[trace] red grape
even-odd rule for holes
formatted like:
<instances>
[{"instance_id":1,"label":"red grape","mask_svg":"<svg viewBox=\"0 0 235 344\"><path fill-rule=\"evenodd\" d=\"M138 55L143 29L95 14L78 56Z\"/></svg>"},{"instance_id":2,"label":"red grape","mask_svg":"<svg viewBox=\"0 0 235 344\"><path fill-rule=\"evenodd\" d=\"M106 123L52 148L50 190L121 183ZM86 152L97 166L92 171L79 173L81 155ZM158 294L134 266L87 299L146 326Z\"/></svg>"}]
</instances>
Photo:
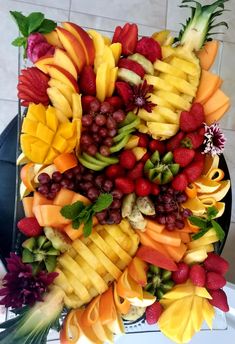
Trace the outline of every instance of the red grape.
<instances>
[{"instance_id":1,"label":"red grape","mask_svg":"<svg viewBox=\"0 0 235 344\"><path fill-rule=\"evenodd\" d=\"M85 146L92 144L92 137L88 134L82 134L81 136L80 143Z\"/></svg>"},{"instance_id":2,"label":"red grape","mask_svg":"<svg viewBox=\"0 0 235 344\"><path fill-rule=\"evenodd\" d=\"M67 188L68 188L69 184L70 184L70 180L65 178L63 178L60 183L62 187Z\"/></svg>"},{"instance_id":3,"label":"red grape","mask_svg":"<svg viewBox=\"0 0 235 344\"><path fill-rule=\"evenodd\" d=\"M118 123L122 122L125 118L125 114L123 110L119 109L120 110L115 111L112 116L114 120Z\"/></svg>"},{"instance_id":4,"label":"red grape","mask_svg":"<svg viewBox=\"0 0 235 344\"><path fill-rule=\"evenodd\" d=\"M166 217L163 215L159 216L156 217L158 218L156 218L158 222L159 223L165 225L166 223Z\"/></svg>"},{"instance_id":5,"label":"red grape","mask_svg":"<svg viewBox=\"0 0 235 344\"><path fill-rule=\"evenodd\" d=\"M121 207L121 201L118 199L114 199L110 207L112 209L120 209Z\"/></svg>"},{"instance_id":6,"label":"red grape","mask_svg":"<svg viewBox=\"0 0 235 344\"><path fill-rule=\"evenodd\" d=\"M113 183L112 181L107 179L108 180L105 180L102 187L104 191L109 192L111 191L113 187Z\"/></svg>"},{"instance_id":7,"label":"red grape","mask_svg":"<svg viewBox=\"0 0 235 344\"><path fill-rule=\"evenodd\" d=\"M98 197L100 192L99 191L97 188L93 187L89 188L89 189L87 193L87 197L92 201L95 201Z\"/></svg>"},{"instance_id":8,"label":"red grape","mask_svg":"<svg viewBox=\"0 0 235 344\"><path fill-rule=\"evenodd\" d=\"M98 187L102 187L103 184L105 180L105 176L104 175L100 175L95 178L95 183Z\"/></svg>"},{"instance_id":9,"label":"red grape","mask_svg":"<svg viewBox=\"0 0 235 344\"><path fill-rule=\"evenodd\" d=\"M97 114L95 118L95 122L98 126L102 126L105 125L106 121L106 117L104 115L100 114L99 114L98 115Z\"/></svg>"},{"instance_id":10,"label":"red grape","mask_svg":"<svg viewBox=\"0 0 235 344\"><path fill-rule=\"evenodd\" d=\"M110 154L110 152L109 147L108 147L104 145L102 145L99 150L100 151L100 155L101 154L104 156L109 156Z\"/></svg>"},{"instance_id":11,"label":"red grape","mask_svg":"<svg viewBox=\"0 0 235 344\"><path fill-rule=\"evenodd\" d=\"M94 144L92 144L88 146L86 152L87 150L87 153L93 156L97 153L98 150L96 145Z\"/></svg>"},{"instance_id":12,"label":"red grape","mask_svg":"<svg viewBox=\"0 0 235 344\"><path fill-rule=\"evenodd\" d=\"M106 125L108 129L116 129L117 125L116 121L111 117L109 117L108 116Z\"/></svg>"},{"instance_id":13,"label":"red grape","mask_svg":"<svg viewBox=\"0 0 235 344\"><path fill-rule=\"evenodd\" d=\"M70 181L68 187L66 187L70 190L74 190L75 186L74 182L72 181Z\"/></svg>"},{"instance_id":14,"label":"red grape","mask_svg":"<svg viewBox=\"0 0 235 344\"><path fill-rule=\"evenodd\" d=\"M73 171L71 169L66 171L65 171L63 175L65 178L70 180L73 179L74 175Z\"/></svg>"},{"instance_id":15,"label":"red grape","mask_svg":"<svg viewBox=\"0 0 235 344\"><path fill-rule=\"evenodd\" d=\"M76 175L81 173L81 169L79 165L75 167L72 169L72 170L75 176Z\"/></svg>"},{"instance_id":16,"label":"red grape","mask_svg":"<svg viewBox=\"0 0 235 344\"><path fill-rule=\"evenodd\" d=\"M169 224L174 224L176 220L176 216L173 214L169 214L171 215L167 215L166 218L166 223Z\"/></svg>"},{"instance_id":17,"label":"red grape","mask_svg":"<svg viewBox=\"0 0 235 344\"><path fill-rule=\"evenodd\" d=\"M52 200L55 198L56 194L56 192L49 192L46 197L47 199Z\"/></svg>"},{"instance_id":18,"label":"red grape","mask_svg":"<svg viewBox=\"0 0 235 344\"><path fill-rule=\"evenodd\" d=\"M82 118L82 123L83 127L88 127L92 125L93 121L93 116L89 114L85 114L87 115L83 115Z\"/></svg>"},{"instance_id":19,"label":"red grape","mask_svg":"<svg viewBox=\"0 0 235 344\"><path fill-rule=\"evenodd\" d=\"M103 140L103 144L109 147L111 147L113 144L113 139L110 137L106 137L104 141Z\"/></svg>"},{"instance_id":20,"label":"red grape","mask_svg":"<svg viewBox=\"0 0 235 344\"><path fill-rule=\"evenodd\" d=\"M193 214L191 210L187 208L185 208L184 210L183 208L182 214L183 218L187 218L188 217L193 215L191 214Z\"/></svg>"},{"instance_id":21,"label":"red grape","mask_svg":"<svg viewBox=\"0 0 235 344\"><path fill-rule=\"evenodd\" d=\"M109 137L113 138L111 137L113 137L117 134L117 130L115 128L110 130L109 131L108 133Z\"/></svg>"},{"instance_id":22,"label":"red grape","mask_svg":"<svg viewBox=\"0 0 235 344\"><path fill-rule=\"evenodd\" d=\"M120 212L117 210L111 210L109 214L109 217L107 222L110 224L114 224L113 223L117 224L121 222L122 218Z\"/></svg>"},{"instance_id":23,"label":"red grape","mask_svg":"<svg viewBox=\"0 0 235 344\"><path fill-rule=\"evenodd\" d=\"M52 180L56 182L56 183L61 181L63 177L63 175L58 171L54 171L56 172L53 172L52 176Z\"/></svg>"},{"instance_id":24,"label":"red grape","mask_svg":"<svg viewBox=\"0 0 235 344\"><path fill-rule=\"evenodd\" d=\"M105 128L101 128L98 133L98 135L99 135L103 138L107 137L108 135L108 130Z\"/></svg>"},{"instance_id":25,"label":"red grape","mask_svg":"<svg viewBox=\"0 0 235 344\"><path fill-rule=\"evenodd\" d=\"M51 190L52 192L56 192L56 193L60 191L61 187L62 186L58 183L53 183L51 186Z\"/></svg>"},{"instance_id":26,"label":"red grape","mask_svg":"<svg viewBox=\"0 0 235 344\"><path fill-rule=\"evenodd\" d=\"M103 210L102 212L96 213L96 216L99 222L105 220L105 219L107 215L107 210Z\"/></svg>"},{"instance_id":27,"label":"red grape","mask_svg":"<svg viewBox=\"0 0 235 344\"><path fill-rule=\"evenodd\" d=\"M90 111L93 112L98 112L100 109L100 103L98 99L94 99L90 104Z\"/></svg>"},{"instance_id":28,"label":"red grape","mask_svg":"<svg viewBox=\"0 0 235 344\"><path fill-rule=\"evenodd\" d=\"M177 195L176 200L178 203L182 203L187 201L187 195L184 193Z\"/></svg>"},{"instance_id":29,"label":"red grape","mask_svg":"<svg viewBox=\"0 0 235 344\"><path fill-rule=\"evenodd\" d=\"M95 123L93 123L91 127L91 131L94 133L97 133L99 130L99 126Z\"/></svg>"},{"instance_id":30,"label":"red grape","mask_svg":"<svg viewBox=\"0 0 235 344\"><path fill-rule=\"evenodd\" d=\"M46 173L42 173L38 176L38 180L40 184L47 184L49 183L51 179L49 175Z\"/></svg>"},{"instance_id":31,"label":"red grape","mask_svg":"<svg viewBox=\"0 0 235 344\"><path fill-rule=\"evenodd\" d=\"M175 227L177 227L179 229L183 229L184 227L184 221L180 220L177 219L175 222Z\"/></svg>"},{"instance_id":32,"label":"red grape","mask_svg":"<svg viewBox=\"0 0 235 344\"><path fill-rule=\"evenodd\" d=\"M168 223L165 225L165 229L170 230L168 231L173 231L175 228L175 224L173 223Z\"/></svg>"},{"instance_id":33,"label":"red grape","mask_svg":"<svg viewBox=\"0 0 235 344\"><path fill-rule=\"evenodd\" d=\"M105 102L105 101L101 103L100 110L101 113L109 113L113 111L113 109L112 105L108 102Z\"/></svg>"},{"instance_id":34,"label":"red grape","mask_svg":"<svg viewBox=\"0 0 235 344\"><path fill-rule=\"evenodd\" d=\"M92 137L94 142L96 143L100 143L102 139L102 137L100 137L98 133L97 134L93 134L93 136Z\"/></svg>"},{"instance_id":35,"label":"red grape","mask_svg":"<svg viewBox=\"0 0 235 344\"><path fill-rule=\"evenodd\" d=\"M42 186L41 184L38 188L38 192L42 194L43 195L47 195L49 193L49 189L48 185L44 184Z\"/></svg>"},{"instance_id":36,"label":"red grape","mask_svg":"<svg viewBox=\"0 0 235 344\"><path fill-rule=\"evenodd\" d=\"M86 181L92 182L94 177L92 173L88 173L83 176L83 180Z\"/></svg>"},{"instance_id":37,"label":"red grape","mask_svg":"<svg viewBox=\"0 0 235 344\"><path fill-rule=\"evenodd\" d=\"M91 188L93 187L93 186L92 182L88 181L86 182L81 184L81 186L82 190L87 191Z\"/></svg>"},{"instance_id":38,"label":"red grape","mask_svg":"<svg viewBox=\"0 0 235 344\"><path fill-rule=\"evenodd\" d=\"M118 189L114 189L111 193L111 194L113 197L114 198L119 199L119 200L123 197L123 193L119 190Z\"/></svg>"}]
</instances>

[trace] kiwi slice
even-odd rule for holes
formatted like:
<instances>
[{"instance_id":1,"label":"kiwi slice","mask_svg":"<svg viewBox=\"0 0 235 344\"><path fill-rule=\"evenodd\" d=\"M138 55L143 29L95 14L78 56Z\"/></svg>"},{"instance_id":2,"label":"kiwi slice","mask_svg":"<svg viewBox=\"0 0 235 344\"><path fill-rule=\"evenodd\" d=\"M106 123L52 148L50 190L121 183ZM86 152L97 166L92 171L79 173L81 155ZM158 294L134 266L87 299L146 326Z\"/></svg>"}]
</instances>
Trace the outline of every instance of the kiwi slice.
<instances>
[{"instance_id":1,"label":"kiwi slice","mask_svg":"<svg viewBox=\"0 0 235 344\"><path fill-rule=\"evenodd\" d=\"M101 154L100 153L96 153L95 157L98 159L98 160L110 165L110 164L114 164L118 163L119 159L118 161L118 158L114 157L108 157L104 156Z\"/></svg>"},{"instance_id":2,"label":"kiwi slice","mask_svg":"<svg viewBox=\"0 0 235 344\"><path fill-rule=\"evenodd\" d=\"M84 152L82 156L83 156L83 158L87 160L89 162L93 163L97 165L99 165L103 168L105 168L107 164L105 162L101 161L94 157Z\"/></svg>"},{"instance_id":3,"label":"kiwi slice","mask_svg":"<svg viewBox=\"0 0 235 344\"><path fill-rule=\"evenodd\" d=\"M63 253L67 251L71 248L71 240L62 233L50 227L44 227L44 232L47 239L51 241L52 246L57 250L58 250Z\"/></svg>"}]
</instances>

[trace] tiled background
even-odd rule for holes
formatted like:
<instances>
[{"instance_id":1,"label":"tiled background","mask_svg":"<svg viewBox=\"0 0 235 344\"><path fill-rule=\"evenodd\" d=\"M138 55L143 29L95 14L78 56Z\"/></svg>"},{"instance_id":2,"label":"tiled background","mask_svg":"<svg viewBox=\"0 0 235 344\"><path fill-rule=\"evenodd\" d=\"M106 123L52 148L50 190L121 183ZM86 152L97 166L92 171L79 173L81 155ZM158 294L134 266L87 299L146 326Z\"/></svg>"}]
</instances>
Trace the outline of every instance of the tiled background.
<instances>
[{"instance_id":1,"label":"tiled background","mask_svg":"<svg viewBox=\"0 0 235 344\"><path fill-rule=\"evenodd\" d=\"M11 45L11 41L17 36L17 29L15 24L9 16L9 10L16 10L21 11L25 14L36 11L45 13L46 17L59 21L71 20L84 27L92 27L103 31L109 34L117 24L123 25L125 21L135 22L139 24L139 30L141 35L147 35L153 32L166 27L176 33L180 28L180 23L184 22L188 13L186 9L180 9L178 6L181 1L178 0L102 0L5 0L0 0L0 25L1 29L0 42L0 133L17 113L17 104L16 91L18 67L17 62L17 49ZM233 105L230 110L222 121L222 126L227 137L227 144L225 154L230 171L233 184L235 185L235 165L234 158L235 136L235 120L234 116L235 102L235 66L234 62L235 46L235 0L231 0L225 5L232 10L225 13L224 18L228 23L230 27L224 34L216 35L221 41L220 53L213 68L224 80L223 90L231 97ZM224 251L225 257L229 259L233 266L228 277L235 282L235 251L233 248L235 244L235 212L233 210L232 222L228 239ZM204 0L202 2L208 4L212 2ZM234 186L233 193L235 198L235 188ZM235 201L232 209L235 210Z\"/></svg>"}]
</instances>

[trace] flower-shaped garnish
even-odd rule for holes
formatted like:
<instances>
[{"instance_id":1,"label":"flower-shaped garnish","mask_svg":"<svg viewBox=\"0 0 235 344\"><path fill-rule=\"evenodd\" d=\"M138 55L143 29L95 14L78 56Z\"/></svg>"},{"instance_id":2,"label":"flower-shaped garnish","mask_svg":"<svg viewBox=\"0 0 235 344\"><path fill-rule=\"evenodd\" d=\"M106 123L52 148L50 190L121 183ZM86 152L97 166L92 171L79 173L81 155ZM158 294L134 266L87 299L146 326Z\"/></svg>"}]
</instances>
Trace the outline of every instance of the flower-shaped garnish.
<instances>
[{"instance_id":1,"label":"flower-shaped garnish","mask_svg":"<svg viewBox=\"0 0 235 344\"><path fill-rule=\"evenodd\" d=\"M210 154L213 156L218 155L223 153L225 145L226 139L218 123L215 123L209 126L205 124L205 133L204 137L205 137L203 144L204 144L204 149L203 153L206 154Z\"/></svg>"},{"instance_id":2,"label":"flower-shaped garnish","mask_svg":"<svg viewBox=\"0 0 235 344\"><path fill-rule=\"evenodd\" d=\"M33 275L32 269L31 265L23 263L20 258L15 253L11 253L9 259L7 259L7 272L3 279L3 287L0 291L0 297L2 297L0 304L7 306L5 307L19 308L25 305L33 305L37 301L42 301L42 295L46 292L48 287L59 274L55 272L49 273L42 271L37 274L38 275Z\"/></svg>"}]
</instances>

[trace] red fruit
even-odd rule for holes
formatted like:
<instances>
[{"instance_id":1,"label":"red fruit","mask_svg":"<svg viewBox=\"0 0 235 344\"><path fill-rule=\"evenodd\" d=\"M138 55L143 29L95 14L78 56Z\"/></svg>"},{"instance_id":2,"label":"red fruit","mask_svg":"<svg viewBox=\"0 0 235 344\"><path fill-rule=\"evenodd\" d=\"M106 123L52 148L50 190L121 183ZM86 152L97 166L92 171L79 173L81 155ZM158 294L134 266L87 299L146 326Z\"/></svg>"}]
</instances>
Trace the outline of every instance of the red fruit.
<instances>
[{"instance_id":1,"label":"red fruit","mask_svg":"<svg viewBox=\"0 0 235 344\"><path fill-rule=\"evenodd\" d=\"M146 262L157 266L164 269L171 271L177 271L177 266L173 260L173 259L166 257L165 255L158 251L152 248L147 246L141 245L138 250L136 254L136 256Z\"/></svg>"},{"instance_id":2,"label":"red fruit","mask_svg":"<svg viewBox=\"0 0 235 344\"><path fill-rule=\"evenodd\" d=\"M119 26L115 29L113 40L112 42L114 43L116 42L120 42L119 39L121 39L128 31L131 25L130 23L126 23L123 27L123 28Z\"/></svg>"},{"instance_id":3,"label":"red fruit","mask_svg":"<svg viewBox=\"0 0 235 344\"><path fill-rule=\"evenodd\" d=\"M152 183L152 185L151 194L156 196L160 193L160 189L158 185L154 183Z\"/></svg>"},{"instance_id":4,"label":"red fruit","mask_svg":"<svg viewBox=\"0 0 235 344\"><path fill-rule=\"evenodd\" d=\"M212 300L207 300L209 301L211 305L218 308L224 312L228 312L229 311L229 307L226 294L225 293L222 289L217 289L219 290L208 290L212 298Z\"/></svg>"},{"instance_id":5,"label":"red fruit","mask_svg":"<svg viewBox=\"0 0 235 344\"><path fill-rule=\"evenodd\" d=\"M83 113L86 113L90 111L90 103L95 100L97 99L93 96L87 95L86 96L82 96L82 103Z\"/></svg>"},{"instance_id":6,"label":"red fruit","mask_svg":"<svg viewBox=\"0 0 235 344\"><path fill-rule=\"evenodd\" d=\"M172 186L174 189L175 190L180 191L184 191L186 188L188 184L188 180L184 173L180 173L182 174L179 174L175 177L174 178L172 182Z\"/></svg>"},{"instance_id":7,"label":"red fruit","mask_svg":"<svg viewBox=\"0 0 235 344\"><path fill-rule=\"evenodd\" d=\"M180 284L185 283L189 277L190 268L187 264L183 262L180 262L177 264L178 270L173 272L172 275L172 280L175 282L173 283Z\"/></svg>"},{"instance_id":8,"label":"red fruit","mask_svg":"<svg viewBox=\"0 0 235 344\"><path fill-rule=\"evenodd\" d=\"M222 275L225 275L229 268L229 263L225 259L218 255L214 253L210 252L209 254L208 252L208 256L204 262L204 266L207 271L211 271L216 272Z\"/></svg>"},{"instance_id":9,"label":"red fruit","mask_svg":"<svg viewBox=\"0 0 235 344\"><path fill-rule=\"evenodd\" d=\"M104 100L109 103L111 106L112 104L112 106L114 110L115 111L121 108L123 104L123 103L122 99L118 96L111 96L113 97L109 97Z\"/></svg>"},{"instance_id":10,"label":"red fruit","mask_svg":"<svg viewBox=\"0 0 235 344\"><path fill-rule=\"evenodd\" d=\"M112 41L112 43L114 43L118 42L118 40L119 36L122 31L122 30L121 26L117 26L115 29Z\"/></svg>"},{"instance_id":11,"label":"red fruit","mask_svg":"<svg viewBox=\"0 0 235 344\"><path fill-rule=\"evenodd\" d=\"M194 285L199 287L203 287L205 286L206 278L206 272L204 268L200 265L198 264L196 264L192 266L190 270L189 276L191 280Z\"/></svg>"},{"instance_id":12,"label":"red fruit","mask_svg":"<svg viewBox=\"0 0 235 344\"><path fill-rule=\"evenodd\" d=\"M133 180L138 179L136 178L141 178L143 175L144 166L144 162L140 161L141 162L138 162L132 170L128 172L128 177Z\"/></svg>"},{"instance_id":13,"label":"red fruit","mask_svg":"<svg viewBox=\"0 0 235 344\"><path fill-rule=\"evenodd\" d=\"M156 152L154 151L158 150L160 154L163 154L166 150L165 144L161 141L157 140L152 139L154 140L151 140L149 144L149 150L150 148L151 152Z\"/></svg>"},{"instance_id":14,"label":"red fruit","mask_svg":"<svg viewBox=\"0 0 235 344\"><path fill-rule=\"evenodd\" d=\"M141 159L141 161L145 163L151 156L152 155L148 152L147 151Z\"/></svg>"},{"instance_id":15,"label":"red fruit","mask_svg":"<svg viewBox=\"0 0 235 344\"><path fill-rule=\"evenodd\" d=\"M166 145L167 151L172 151L180 146L180 144L183 139L185 135L185 133L181 131L178 133L170 139L168 141Z\"/></svg>"},{"instance_id":16,"label":"red fruit","mask_svg":"<svg viewBox=\"0 0 235 344\"><path fill-rule=\"evenodd\" d=\"M149 325L151 325L156 324L160 317L163 311L163 309L162 305L157 301L151 305L146 308L146 320Z\"/></svg>"},{"instance_id":17,"label":"red fruit","mask_svg":"<svg viewBox=\"0 0 235 344\"><path fill-rule=\"evenodd\" d=\"M203 123L205 120L204 110L202 105L198 103L195 103L192 107L190 111L182 111L180 117L180 129L185 132L191 132L196 130L201 127Z\"/></svg>"},{"instance_id":18,"label":"red fruit","mask_svg":"<svg viewBox=\"0 0 235 344\"><path fill-rule=\"evenodd\" d=\"M134 192L135 188L135 184L134 183L130 178L124 177L120 177L116 179L115 180L115 185L117 189L121 191L125 194L128 194Z\"/></svg>"},{"instance_id":19,"label":"red fruit","mask_svg":"<svg viewBox=\"0 0 235 344\"><path fill-rule=\"evenodd\" d=\"M138 28L136 24L129 24L129 26L127 30L124 30L120 33L118 41L122 44L122 54L125 55L129 55L134 54L137 43L138 37Z\"/></svg>"},{"instance_id":20,"label":"red fruit","mask_svg":"<svg viewBox=\"0 0 235 344\"><path fill-rule=\"evenodd\" d=\"M193 182L201 176L203 170L204 164L202 161L195 161L197 162L193 162L186 167L183 172L187 178L188 182L189 183Z\"/></svg>"},{"instance_id":21,"label":"red fruit","mask_svg":"<svg viewBox=\"0 0 235 344\"><path fill-rule=\"evenodd\" d=\"M187 148L181 147L177 148L173 151L174 160L176 164L177 162L181 167L185 167L186 166L193 160L195 155L195 151Z\"/></svg>"},{"instance_id":22,"label":"red fruit","mask_svg":"<svg viewBox=\"0 0 235 344\"><path fill-rule=\"evenodd\" d=\"M226 279L221 275L216 272L207 272L206 277L206 287L207 289L216 290L222 288L226 285Z\"/></svg>"},{"instance_id":23,"label":"red fruit","mask_svg":"<svg viewBox=\"0 0 235 344\"><path fill-rule=\"evenodd\" d=\"M124 171L123 169L120 165L116 164L115 165L111 165L107 167L105 172L106 176L110 179L116 179L114 178L120 177L124 175Z\"/></svg>"},{"instance_id":24,"label":"red fruit","mask_svg":"<svg viewBox=\"0 0 235 344\"><path fill-rule=\"evenodd\" d=\"M17 222L17 226L18 228L25 236L30 237L35 237L41 235L43 231L36 218L32 217L26 217Z\"/></svg>"},{"instance_id":25,"label":"red fruit","mask_svg":"<svg viewBox=\"0 0 235 344\"><path fill-rule=\"evenodd\" d=\"M118 94L119 95L126 106L132 101L133 97L133 92L131 86L127 83L123 81L117 81L115 84L116 89Z\"/></svg>"},{"instance_id":26,"label":"red fruit","mask_svg":"<svg viewBox=\"0 0 235 344\"><path fill-rule=\"evenodd\" d=\"M198 135L203 136L204 136L206 131L204 126L200 127L197 131Z\"/></svg>"},{"instance_id":27,"label":"red fruit","mask_svg":"<svg viewBox=\"0 0 235 344\"><path fill-rule=\"evenodd\" d=\"M152 38L150 37L142 37L138 42L135 51L136 52L143 55L144 56L153 63L158 59L162 59L162 55L161 48L160 44Z\"/></svg>"},{"instance_id":28,"label":"red fruit","mask_svg":"<svg viewBox=\"0 0 235 344\"><path fill-rule=\"evenodd\" d=\"M139 138L138 145L140 147L147 148L149 144L149 140L148 135L142 133L138 133Z\"/></svg>"},{"instance_id":29,"label":"red fruit","mask_svg":"<svg viewBox=\"0 0 235 344\"><path fill-rule=\"evenodd\" d=\"M199 151L195 151L195 155L193 163L194 162L199 162L204 164L205 160L205 154L203 154Z\"/></svg>"},{"instance_id":30,"label":"red fruit","mask_svg":"<svg viewBox=\"0 0 235 344\"><path fill-rule=\"evenodd\" d=\"M49 77L35 67L30 67L21 71L21 75L19 77L19 82L17 86L18 92L18 96L21 101L21 105L28 106L30 102L36 103L37 104L41 103L46 106L49 104L49 98L47 92Z\"/></svg>"},{"instance_id":31,"label":"red fruit","mask_svg":"<svg viewBox=\"0 0 235 344\"><path fill-rule=\"evenodd\" d=\"M191 132L187 134L181 142L181 145L184 147L191 149L196 149L200 147L203 143L204 139L204 135L199 135L198 132Z\"/></svg>"},{"instance_id":32,"label":"red fruit","mask_svg":"<svg viewBox=\"0 0 235 344\"><path fill-rule=\"evenodd\" d=\"M137 179L136 180L135 191L137 195L141 197L148 196L150 195L152 190L152 186L150 181L144 178L139 178Z\"/></svg>"},{"instance_id":33,"label":"red fruit","mask_svg":"<svg viewBox=\"0 0 235 344\"><path fill-rule=\"evenodd\" d=\"M135 166L136 162L136 157L132 151L133 150L125 150L120 154L119 161L120 165L124 168L130 170Z\"/></svg>"},{"instance_id":34,"label":"red fruit","mask_svg":"<svg viewBox=\"0 0 235 344\"><path fill-rule=\"evenodd\" d=\"M84 66L80 74L79 81L79 83L80 91L85 95L95 96L96 94L96 76L92 66Z\"/></svg>"},{"instance_id":35,"label":"red fruit","mask_svg":"<svg viewBox=\"0 0 235 344\"><path fill-rule=\"evenodd\" d=\"M137 62L129 59L127 58L123 58L119 60L118 65L119 68L124 68L132 71L138 75L142 78L144 78L145 72L144 68Z\"/></svg>"}]
</instances>

